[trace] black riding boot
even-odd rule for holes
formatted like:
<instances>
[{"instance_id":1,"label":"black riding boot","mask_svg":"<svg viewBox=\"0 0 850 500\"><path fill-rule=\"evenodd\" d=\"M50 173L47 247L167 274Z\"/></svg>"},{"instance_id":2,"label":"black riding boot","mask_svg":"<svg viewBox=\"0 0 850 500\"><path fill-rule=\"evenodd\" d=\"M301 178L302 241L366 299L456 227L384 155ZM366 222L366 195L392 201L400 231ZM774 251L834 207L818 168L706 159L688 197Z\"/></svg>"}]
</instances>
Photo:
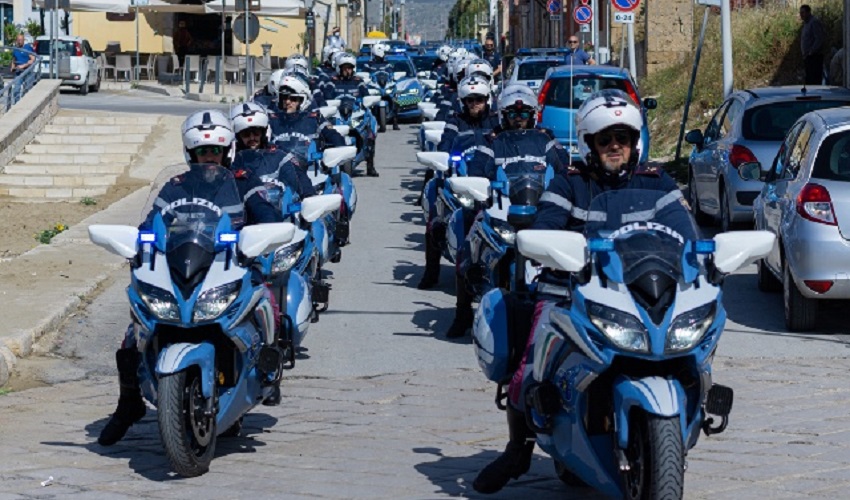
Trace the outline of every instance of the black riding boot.
<instances>
[{"instance_id":1,"label":"black riding boot","mask_svg":"<svg viewBox=\"0 0 850 500\"><path fill-rule=\"evenodd\" d=\"M375 145L374 140L371 142L369 154L367 158L367 170L366 175L370 177L379 177L379 173L376 170L374 165Z\"/></svg>"},{"instance_id":2,"label":"black riding boot","mask_svg":"<svg viewBox=\"0 0 850 500\"><path fill-rule=\"evenodd\" d=\"M425 253L426 261L425 272L416 288L423 290L430 289L437 285L439 281L441 255L439 250L433 243L430 231L426 231L425 240Z\"/></svg>"},{"instance_id":3,"label":"black riding boot","mask_svg":"<svg viewBox=\"0 0 850 500\"><path fill-rule=\"evenodd\" d=\"M422 205L422 202L425 195L425 190L429 181L434 178L434 171L430 168L426 170L424 179L422 189L418 198L415 205Z\"/></svg>"},{"instance_id":4,"label":"black riding boot","mask_svg":"<svg viewBox=\"0 0 850 500\"><path fill-rule=\"evenodd\" d=\"M485 467L473 482L473 487L478 493L489 494L500 491L511 478L515 479L524 474L529 470L535 443L535 434L527 426L525 416L521 411L514 409L511 405L507 405L506 411L509 431L509 441L503 454Z\"/></svg>"},{"instance_id":5,"label":"black riding boot","mask_svg":"<svg viewBox=\"0 0 850 500\"><path fill-rule=\"evenodd\" d=\"M456 276L456 311L454 320L446 334L446 338L456 338L464 336L469 329L473 326L474 315L472 307L472 302L473 298L467 289L466 283L464 277Z\"/></svg>"},{"instance_id":6,"label":"black riding boot","mask_svg":"<svg viewBox=\"0 0 850 500\"><path fill-rule=\"evenodd\" d=\"M146 414L146 407L142 397L137 371L140 363L140 353L132 346L131 348L123 348L116 351L116 365L119 373L120 391L118 405L116 410L101 432L97 442L103 446L109 446L121 440L130 426L140 420Z\"/></svg>"}]
</instances>

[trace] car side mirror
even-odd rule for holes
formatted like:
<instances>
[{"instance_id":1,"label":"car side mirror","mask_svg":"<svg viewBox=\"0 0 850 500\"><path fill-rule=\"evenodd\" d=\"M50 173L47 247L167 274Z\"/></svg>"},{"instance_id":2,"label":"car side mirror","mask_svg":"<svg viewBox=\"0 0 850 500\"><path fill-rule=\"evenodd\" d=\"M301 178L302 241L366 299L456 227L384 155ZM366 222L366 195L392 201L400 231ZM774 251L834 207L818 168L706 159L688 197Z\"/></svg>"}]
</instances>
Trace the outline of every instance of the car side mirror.
<instances>
[{"instance_id":1,"label":"car side mirror","mask_svg":"<svg viewBox=\"0 0 850 500\"><path fill-rule=\"evenodd\" d=\"M644 98L643 103L644 107L648 110L652 110L657 108L657 100L653 98Z\"/></svg>"},{"instance_id":2,"label":"car side mirror","mask_svg":"<svg viewBox=\"0 0 850 500\"><path fill-rule=\"evenodd\" d=\"M685 141L696 146L698 149L702 147L704 142L704 137L702 131L699 129L695 129L688 132L685 136Z\"/></svg>"},{"instance_id":3,"label":"car side mirror","mask_svg":"<svg viewBox=\"0 0 850 500\"><path fill-rule=\"evenodd\" d=\"M765 180L766 174L762 173L761 163L757 162L749 162L743 164L739 166L738 171L741 178L745 180L758 180L763 182Z\"/></svg>"}]
</instances>

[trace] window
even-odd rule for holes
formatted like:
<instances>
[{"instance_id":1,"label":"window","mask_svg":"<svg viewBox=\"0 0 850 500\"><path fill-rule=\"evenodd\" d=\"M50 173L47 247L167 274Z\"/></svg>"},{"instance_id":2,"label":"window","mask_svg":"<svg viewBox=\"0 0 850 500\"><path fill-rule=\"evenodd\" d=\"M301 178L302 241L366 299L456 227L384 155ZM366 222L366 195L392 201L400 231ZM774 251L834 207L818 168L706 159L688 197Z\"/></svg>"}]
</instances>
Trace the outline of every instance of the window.
<instances>
[{"instance_id":1,"label":"window","mask_svg":"<svg viewBox=\"0 0 850 500\"><path fill-rule=\"evenodd\" d=\"M804 114L811 111L849 105L850 101L820 100L795 101L775 102L751 108L745 112L742 123L742 134L745 139L756 141L781 141L790 127Z\"/></svg>"},{"instance_id":2,"label":"window","mask_svg":"<svg viewBox=\"0 0 850 500\"><path fill-rule=\"evenodd\" d=\"M523 63L519 67L517 80L542 80L547 70L551 67L560 65L560 61L551 60L553 61L532 61Z\"/></svg>"},{"instance_id":3,"label":"window","mask_svg":"<svg viewBox=\"0 0 850 500\"><path fill-rule=\"evenodd\" d=\"M780 147L771 169L768 175L767 181L770 182L782 177L787 163L788 152L789 152L799 131L802 127L802 124L799 124L791 130L790 130L785 140Z\"/></svg>"},{"instance_id":4,"label":"window","mask_svg":"<svg viewBox=\"0 0 850 500\"><path fill-rule=\"evenodd\" d=\"M795 178L800 169L803 162L808 152L808 148L813 130L812 124L805 123L800 131L788 157L787 164L782 178Z\"/></svg>"},{"instance_id":5,"label":"window","mask_svg":"<svg viewBox=\"0 0 850 500\"><path fill-rule=\"evenodd\" d=\"M727 101L718 109L707 126L704 136L705 136L706 144L715 141L720 135L720 123L731 101Z\"/></svg>"},{"instance_id":6,"label":"window","mask_svg":"<svg viewBox=\"0 0 850 500\"><path fill-rule=\"evenodd\" d=\"M551 85L546 94L544 105L549 105L564 108L578 109L591 94L599 90L612 89L619 89L631 94L627 80L606 78L593 75L583 75L572 78L562 78L550 79Z\"/></svg>"},{"instance_id":7,"label":"window","mask_svg":"<svg viewBox=\"0 0 850 500\"><path fill-rule=\"evenodd\" d=\"M830 135L824 140L817 151L812 172L812 177L822 179L850 182L850 130L845 130Z\"/></svg>"},{"instance_id":8,"label":"window","mask_svg":"<svg viewBox=\"0 0 850 500\"><path fill-rule=\"evenodd\" d=\"M717 138L718 139L725 137L732 131L735 121L739 119L743 106L739 100L732 100L727 111L720 122L719 132Z\"/></svg>"}]
</instances>

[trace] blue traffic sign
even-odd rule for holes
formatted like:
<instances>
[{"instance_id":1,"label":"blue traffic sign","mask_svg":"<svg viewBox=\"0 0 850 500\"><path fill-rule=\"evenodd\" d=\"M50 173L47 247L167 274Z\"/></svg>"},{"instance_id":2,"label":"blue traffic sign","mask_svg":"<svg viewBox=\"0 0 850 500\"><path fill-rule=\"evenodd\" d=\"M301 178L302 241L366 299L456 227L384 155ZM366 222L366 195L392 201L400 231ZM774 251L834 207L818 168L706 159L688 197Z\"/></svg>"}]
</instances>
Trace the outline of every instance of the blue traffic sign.
<instances>
[{"instance_id":1,"label":"blue traffic sign","mask_svg":"<svg viewBox=\"0 0 850 500\"><path fill-rule=\"evenodd\" d=\"M592 19L593 14L591 8L585 5L577 7L574 11L574 19L576 23L581 25L590 23Z\"/></svg>"},{"instance_id":2,"label":"blue traffic sign","mask_svg":"<svg viewBox=\"0 0 850 500\"><path fill-rule=\"evenodd\" d=\"M561 4L560 0L548 0L547 3L547 8L548 12L552 15L558 14L561 10Z\"/></svg>"},{"instance_id":3,"label":"blue traffic sign","mask_svg":"<svg viewBox=\"0 0 850 500\"><path fill-rule=\"evenodd\" d=\"M640 4L640 0L612 0L612 6L616 11L623 12L630 12L636 10Z\"/></svg>"}]
</instances>

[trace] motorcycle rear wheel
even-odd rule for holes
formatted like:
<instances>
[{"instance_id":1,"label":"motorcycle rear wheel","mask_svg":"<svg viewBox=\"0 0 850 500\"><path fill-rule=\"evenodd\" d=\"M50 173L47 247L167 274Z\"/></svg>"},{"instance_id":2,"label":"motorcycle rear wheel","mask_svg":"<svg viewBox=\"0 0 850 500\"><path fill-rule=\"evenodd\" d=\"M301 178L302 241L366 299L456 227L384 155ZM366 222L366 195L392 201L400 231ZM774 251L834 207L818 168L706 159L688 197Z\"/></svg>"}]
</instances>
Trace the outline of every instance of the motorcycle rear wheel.
<instances>
[{"instance_id":1,"label":"motorcycle rear wheel","mask_svg":"<svg viewBox=\"0 0 850 500\"><path fill-rule=\"evenodd\" d=\"M382 133L386 132L387 114L387 111L385 107L380 107L378 111L378 121L379 127L378 132Z\"/></svg>"},{"instance_id":2,"label":"motorcycle rear wheel","mask_svg":"<svg viewBox=\"0 0 850 500\"><path fill-rule=\"evenodd\" d=\"M623 474L623 484L624 498L631 500L655 500L675 498L682 498L684 481L684 446L678 417L663 417L647 414L641 411L634 411L631 416L629 443L626 453L630 469Z\"/></svg>"},{"instance_id":3,"label":"motorcycle rear wheel","mask_svg":"<svg viewBox=\"0 0 850 500\"><path fill-rule=\"evenodd\" d=\"M196 477L206 473L214 455L216 440L216 422L215 415L205 416L206 401L201 391L201 378L197 369L190 369L172 374L164 375L159 379L158 420L161 439L171 465L178 474L187 477Z\"/></svg>"}]
</instances>

